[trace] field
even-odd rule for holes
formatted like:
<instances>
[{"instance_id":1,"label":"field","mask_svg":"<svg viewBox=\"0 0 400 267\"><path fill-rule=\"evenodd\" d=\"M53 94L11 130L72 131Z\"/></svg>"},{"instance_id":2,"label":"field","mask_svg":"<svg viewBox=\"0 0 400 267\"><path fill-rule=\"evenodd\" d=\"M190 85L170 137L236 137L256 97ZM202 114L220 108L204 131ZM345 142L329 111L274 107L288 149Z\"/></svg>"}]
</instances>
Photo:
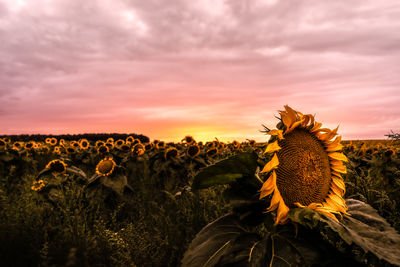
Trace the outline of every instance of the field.
<instances>
[{"instance_id":1,"label":"field","mask_svg":"<svg viewBox=\"0 0 400 267\"><path fill-rule=\"evenodd\" d=\"M0 139L0 250L0 260L3 266L179 266L191 242L204 226L234 209L226 194L227 185L222 184L195 191L192 184L196 176L203 168L237 155L255 154L258 169L262 169L269 159L264 153L267 144L253 141L224 143L217 140L210 142L197 142L188 136L178 143L168 143L161 141L143 142L131 136L124 139L105 138L101 140L91 141L84 139L68 141L49 137L45 141ZM349 160L346 164L347 173L343 175L346 186L345 199L353 198L369 204L396 230L400 232L400 145L394 140L342 141L343 151ZM343 260L349 258L347 251L338 249ZM366 264L365 258L361 257L356 264ZM376 259L369 255L368 264ZM259 233L265 230L258 228Z\"/></svg>"}]
</instances>

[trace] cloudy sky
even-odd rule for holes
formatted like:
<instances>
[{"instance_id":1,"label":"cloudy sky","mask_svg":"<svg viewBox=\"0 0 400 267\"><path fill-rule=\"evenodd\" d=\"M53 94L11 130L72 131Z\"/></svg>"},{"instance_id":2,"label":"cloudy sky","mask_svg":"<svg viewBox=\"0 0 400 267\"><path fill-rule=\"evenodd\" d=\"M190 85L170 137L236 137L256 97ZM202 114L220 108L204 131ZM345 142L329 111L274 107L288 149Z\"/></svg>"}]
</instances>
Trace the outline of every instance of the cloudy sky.
<instances>
[{"instance_id":1,"label":"cloudy sky","mask_svg":"<svg viewBox=\"0 0 400 267\"><path fill-rule=\"evenodd\" d=\"M189 133L199 140L210 140L217 136L220 140L243 140L247 138L265 142L261 124L273 128L278 120L274 118L286 103L301 112L314 114L327 127L339 126L339 133L346 139L384 139L389 130L400 131L400 2L396 0L337 0L333 1L267 0L248 1L234 0L165 0L0 0L0 134L40 133L45 134L112 132L125 133L142 133L153 139L178 141Z\"/></svg>"}]
</instances>

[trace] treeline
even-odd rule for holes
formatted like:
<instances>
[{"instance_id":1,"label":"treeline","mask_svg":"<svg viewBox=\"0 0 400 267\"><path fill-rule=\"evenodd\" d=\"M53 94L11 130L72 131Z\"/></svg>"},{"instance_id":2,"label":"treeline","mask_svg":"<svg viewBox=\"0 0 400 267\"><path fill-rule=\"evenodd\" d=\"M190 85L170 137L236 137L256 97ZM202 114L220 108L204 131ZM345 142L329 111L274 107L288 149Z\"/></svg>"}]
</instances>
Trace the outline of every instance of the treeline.
<instances>
[{"instance_id":1,"label":"treeline","mask_svg":"<svg viewBox=\"0 0 400 267\"><path fill-rule=\"evenodd\" d=\"M139 140L143 143L147 143L151 140L147 136L140 134L128 133L130 134L110 133L85 133L83 134L72 134L54 135L50 135L34 134L30 135L26 134L18 135L0 135L0 138L8 137L13 141L24 141L24 142L33 140L34 141L44 141L48 137L54 137L58 139L63 139L68 141L73 140L77 140L85 138L90 141L105 140L111 137L115 139L113 140L123 139L125 140L129 135Z\"/></svg>"}]
</instances>

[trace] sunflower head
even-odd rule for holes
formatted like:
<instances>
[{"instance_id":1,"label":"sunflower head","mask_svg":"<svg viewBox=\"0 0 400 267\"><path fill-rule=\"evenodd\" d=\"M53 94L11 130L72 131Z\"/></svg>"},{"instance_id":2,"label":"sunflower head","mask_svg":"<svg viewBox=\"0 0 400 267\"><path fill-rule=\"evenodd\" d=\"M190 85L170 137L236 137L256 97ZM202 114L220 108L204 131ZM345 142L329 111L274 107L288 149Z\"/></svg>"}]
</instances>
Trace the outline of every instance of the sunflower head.
<instances>
[{"instance_id":1,"label":"sunflower head","mask_svg":"<svg viewBox=\"0 0 400 267\"><path fill-rule=\"evenodd\" d=\"M148 151L152 149L153 148L153 144L152 143L149 143L145 144L145 150Z\"/></svg>"},{"instance_id":2,"label":"sunflower head","mask_svg":"<svg viewBox=\"0 0 400 267\"><path fill-rule=\"evenodd\" d=\"M26 143L24 147L25 147L26 150L31 150L35 149L36 145L36 142L34 141L30 141Z\"/></svg>"},{"instance_id":3,"label":"sunflower head","mask_svg":"<svg viewBox=\"0 0 400 267\"><path fill-rule=\"evenodd\" d=\"M164 154L164 159L167 160L173 158L177 158L179 156L179 152L176 147L171 147L167 149Z\"/></svg>"},{"instance_id":4,"label":"sunflower head","mask_svg":"<svg viewBox=\"0 0 400 267\"><path fill-rule=\"evenodd\" d=\"M67 154L76 154L77 153L77 149L73 146L68 146L70 147L66 147L66 150Z\"/></svg>"},{"instance_id":5,"label":"sunflower head","mask_svg":"<svg viewBox=\"0 0 400 267\"><path fill-rule=\"evenodd\" d=\"M18 151L23 147L23 144L21 142L17 141L13 143L13 145L12 149Z\"/></svg>"},{"instance_id":6,"label":"sunflower head","mask_svg":"<svg viewBox=\"0 0 400 267\"><path fill-rule=\"evenodd\" d=\"M131 148L129 141L128 143L126 143L120 146L119 149L123 152L129 152Z\"/></svg>"},{"instance_id":7,"label":"sunflower head","mask_svg":"<svg viewBox=\"0 0 400 267\"><path fill-rule=\"evenodd\" d=\"M107 143L114 143L114 139L111 137L107 139L106 142Z\"/></svg>"},{"instance_id":8,"label":"sunflower head","mask_svg":"<svg viewBox=\"0 0 400 267\"><path fill-rule=\"evenodd\" d=\"M130 136L128 136L125 141L131 143L133 143L134 139L134 137Z\"/></svg>"},{"instance_id":9,"label":"sunflower head","mask_svg":"<svg viewBox=\"0 0 400 267\"><path fill-rule=\"evenodd\" d=\"M50 144L51 142L51 138L49 137L48 136L45 140L46 145L47 144Z\"/></svg>"},{"instance_id":10,"label":"sunflower head","mask_svg":"<svg viewBox=\"0 0 400 267\"><path fill-rule=\"evenodd\" d=\"M192 136L188 135L187 135L181 140L187 144L191 144L195 142L194 138Z\"/></svg>"},{"instance_id":11,"label":"sunflower head","mask_svg":"<svg viewBox=\"0 0 400 267\"><path fill-rule=\"evenodd\" d=\"M200 154L200 148L197 144L193 144L188 147L186 151L186 155L191 158L194 158Z\"/></svg>"},{"instance_id":12,"label":"sunflower head","mask_svg":"<svg viewBox=\"0 0 400 267\"><path fill-rule=\"evenodd\" d=\"M46 168L51 170L54 175L60 175L66 173L66 168L67 166L62 160L57 159L50 161L46 166Z\"/></svg>"},{"instance_id":13,"label":"sunflower head","mask_svg":"<svg viewBox=\"0 0 400 267\"><path fill-rule=\"evenodd\" d=\"M105 145L105 142L100 140L97 140L95 143L95 147L99 148L100 146Z\"/></svg>"},{"instance_id":14,"label":"sunflower head","mask_svg":"<svg viewBox=\"0 0 400 267\"><path fill-rule=\"evenodd\" d=\"M97 148L98 155L99 154L104 154L109 152L109 147L104 144L100 146Z\"/></svg>"},{"instance_id":15,"label":"sunflower head","mask_svg":"<svg viewBox=\"0 0 400 267\"><path fill-rule=\"evenodd\" d=\"M233 148L239 148L240 147L240 143L236 140L235 139L232 143Z\"/></svg>"},{"instance_id":16,"label":"sunflower head","mask_svg":"<svg viewBox=\"0 0 400 267\"><path fill-rule=\"evenodd\" d=\"M90 144L88 140L86 139L82 139L79 141L79 145L81 149L86 150L89 148Z\"/></svg>"},{"instance_id":17,"label":"sunflower head","mask_svg":"<svg viewBox=\"0 0 400 267\"><path fill-rule=\"evenodd\" d=\"M55 146L53 150L53 152L57 154L61 154L61 147L59 146Z\"/></svg>"},{"instance_id":18,"label":"sunflower head","mask_svg":"<svg viewBox=\"0 0 400 267\"><path fill-rule=\"evenodd\" d=\"M211 148L206 151L206 155L209 157L215 157L218 153L218 148L216 147L212 147L214 148Z\"/></svg>"},{"instance_id":19,"label":"sunflower head","mask_svg":"<svg viewBox=\"0 0 400 267\"><path fill-rule=\"evenodd\" d=\"M157 149L161 149L166 147L166 143L164 141L160 141L156 143L156 147Z\"/></svg>"},{"instance_id":20,"label":"sunflower head","mask_svg":"<svg viewBox=\"0 0 400 267\"><path fill-rule=\"evenodd\" d=\"M252 146L256 145L256 141L254 140L248 140L250 146Z\"/></svg>"},{"instance_id":21,"label":"sunflower head","mask_svg":"<svg viewBox=\"0 0 400 267\"><path fill-rule=\"evenodd\" d=\"M4 139L0 138L0 148L2 149L6 148L7 144Z\"/></svg>"},{"instance_id":22,"label":"sunflower head","mask_svg":"<svg viewBox=\"0 0 400 267\"><path fill-rule=\"evenodd\" d=\"M114 142L106 142L105 145L106 146L110 149L108 150L112 150L114 147Z\"/></svg>"},{"instance_id":23,"label":"sunflower head","mask_svg":"<svg viewBox=\"0 0 400 267\"><path fill-rule=\"evenodd\" d=\"M341 173L346 173L346 168L342 163L347 160L345 155L339 152L343 147L340 143L342 137L339 136L332 140L337 134L337 128L333 130L321 128L322 123L316 122L313 115L309 114L304 115L286 105L284 111L280 111L280 122L278 128L267 132L272 137L265 151L272 156L270 161L266 164L261 173L270 173L269 177L261 188L260 199L272 194L271 203L266 212L277 210L276 224L285 222L288 218L289 209L295 207L307 207L337 220L334 214L347 214L347 207L343 198L345 188Z\"/></svg>"},{"instance_id":24,"label":"sunflower head","mask_svg":"<svg viewBox=\"0 0 400 267\"><path fill-rule=\"evenodd\" d=\"M131 143L132 147L133 146L137 144L142 142L138 139L134 139Z\"/></svg>"},{"instance_id":25,"label":"sunflower head","mask_svg":"<svg viewBox=\"0 0 400 267\"><path fill-rule=\"evenodd\" d=\"M396 154L394 149L390 148L389 148L385 150L384 155L386 159L392 159L395 155Z\"/></svg>"},{"instance_id":26,"label":"sunflower head","mask_svg":"<svg viewBox=\"0 0 400 267\"><path fill-rule=\"evenodd\" d=\"M132 150L132 156L135 157L143 155L145 151L146 150L144 145L140 143L137 143L137 144L133 146L131 152Z\"/></svg>"},{"instance_id":27,"label":"sunflower head","mask_svg":"<svg viewBox=\"0 0 400 267\"><path fill-rule=\"evenodd\" d=\"M38 191L42 190L45 186L45 184L43 180L41 179L37 181L34 181L31 187L32 190L34 191Z\"/></svg>"},{"instance_id":28,"label":"sunflower head","mask_svg":"<svg viewBox=\"0 0 400 267\"><path fill-rule=\"evenodd\" d=\"M119 140L115 141L115 143L114 143L117 148L121 147L124 143L125 145L125 141L121 139L117 139Z\"/></svg>"},{"instance_id":29,"label":"sunflower head","mask_svg":"<svg viewBox=\"0 0 400 267\"><path fill-rule=\"evenodd\" d=\"M3 140L8 144L10 144L12 142L11 138L7 137L3 138Z\"/></svg>"},{"instance_id":30,"label":"sunflower head","mask_svg":"<svg viewBox=\"0 0 400 267\"><path fill-rule=\"evenodd\" d=\"M106 157L97 164L96 169L96 173L100 175L107 176L111 175L113 172L116 165L115 161L110 157Z\"/></svg>"},{"instance_id":31,"label":"sunflower head","mask_svg":"<svg viewBox=\"0 0 400 267\"><path fill-rule=\"evenodd\" d=\"M57 139L53 137L54 138L50 138L50 145L55 146L57 143Z\"/></svg>"}]
</instances>

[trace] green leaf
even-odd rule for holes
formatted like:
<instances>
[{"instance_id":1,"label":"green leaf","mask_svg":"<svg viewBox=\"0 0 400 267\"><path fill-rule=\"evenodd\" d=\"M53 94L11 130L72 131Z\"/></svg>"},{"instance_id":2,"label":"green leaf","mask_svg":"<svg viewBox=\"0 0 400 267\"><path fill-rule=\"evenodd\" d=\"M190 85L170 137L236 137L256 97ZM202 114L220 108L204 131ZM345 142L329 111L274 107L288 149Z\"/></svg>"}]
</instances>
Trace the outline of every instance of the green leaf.
<instances>
[{"instance_id":1,"label":"green leaf","mask_svg":"<svg viewBox=\"0 0 400 267\"><path fill-rule=\"evenodd\" d=\"M234 182L241 178L253 177L257 167L257 161L258 157L255 152L243 152L236 155L230 157L215 164L202 169L194 178L192 189L198 189L207 188L214 185L221 184L229 184Z\"/></svg>"},{"instance_id":2,"label":"green leaf","mask_svg":"<svg viewBox=\"0 0 400 267\"><path fill-rule=\"evenodd\" d=\"M190 245L182 260L182 267L189 266L247 266L250 260L255 262L259 259L255 257L262 257L264 253L259 253L258 249L254 250L254 248L261 238L258 234L249 232L247 230L242 224L237 216L233 214L227 214L204 227L196 236ZM252 254L253 251L258 253Z\"/></svg>"},{"instance_id":3,"label":"green leaf","mask_svg":"<svg viewBox=\"0 0 400 267\"><path fill-rule=\"evenodd\" d=\"M350 255L359 262L373 266L392 265L400 265L400 235L390 225L385 219L378 215L377 211L367 204L358 200L352 199L347 199L346 202L348 206L348 212L351 216L344 215L343 220L339 223L310 209L290 209L289 214L292 221L299 223L311 229L318 230L322 238L343 253Z\"/></svg>"},{"instance_id":4,"label":"green leaf","mask_svg":"<svg viewBox=\"0 0 400 267\"><path fill-rule=\"evenodd\" d=\"M127 187L127 177L124 175L114 175L112 176L104 176L100 178L102 184L107 187L111 189L120 196L122 196L125 188L126 185Z\"/></svg>"}]
</instances>

